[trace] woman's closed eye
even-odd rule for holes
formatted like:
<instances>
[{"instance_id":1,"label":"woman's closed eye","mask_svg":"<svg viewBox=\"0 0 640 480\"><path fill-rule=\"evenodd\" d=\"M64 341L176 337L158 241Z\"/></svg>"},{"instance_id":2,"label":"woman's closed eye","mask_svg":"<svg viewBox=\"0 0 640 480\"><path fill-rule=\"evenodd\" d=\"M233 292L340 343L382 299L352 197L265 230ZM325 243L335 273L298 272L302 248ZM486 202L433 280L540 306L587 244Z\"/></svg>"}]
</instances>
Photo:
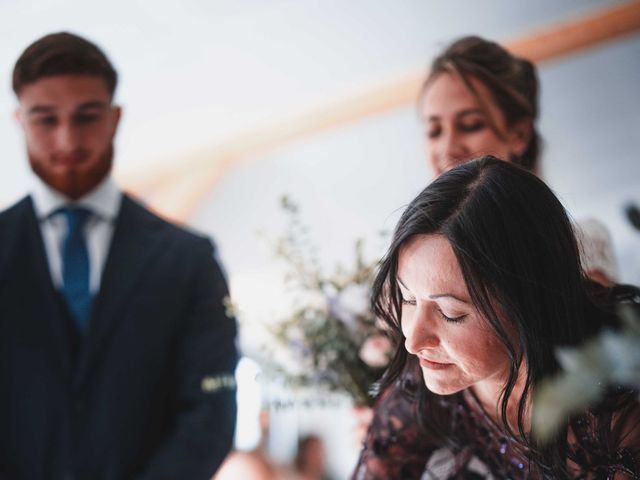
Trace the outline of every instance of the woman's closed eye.
<instances>
[{"instance_id":1,"label":"woman's closed eye","mask_svg":"<svg viewBox=\"0 0 640 480\"><path fill-rule=\"evenodd\" d=\"M471 133L482 130L486 127L486 122L483 120L478 120L471 122L461 123L459 126L460 131L467 133Z\"/></svg>"},{"instance_id":2,"label":"woman's closed eye","mask_svg":"<svg viewBox=\"0 0 640 480\"><path fill-rule=\"evenodd\" d=\"M487 127L487 123L483 120L479 120L471 122L461 123L456 127L460 133L472 133L480 131ZM427 130L426 135L428 139L435 139L441 136L443 131L442 127L438 126L433 126Z\"/></svg>"},{"instance_id":3,"label":"woman's closed eye","mask_svg":"<svg viewBox=\"0 0 640 480\"><path fill-rule=\"evenodd\" d=\"M426 133L427 138L432 139L434 139L441 135L442 129L440 126L434 125L429 128Z\"/></svg>"},{"instance_id":4,"label":"woman's closed eye","mask_svg":"<svg viewBox=\"0 0 640 480\"><path fill-rule=\"evenodd\" d=\"M437 310L440 315L445 321L453 323L458 323L463 321L467 316L467 314L464 314L452 316L447 315L439 308L437 308Z\"/></svg>"},{"instance_id":5,"label":"woman's closed eye","mask_svg":"<svg viewBox=\"0 0 640 480\"><path fill-rule=\"evenodd\" d=\"M448 315L444 313L442 309L438 307L434 307L442 319L448 322L454 323L458 323L463 321L467 316L467 314L452 315ZM416 306L417 303L415 298L405 298L404 295L401 299L402 306Z\"/></svg>"}]
</instances>

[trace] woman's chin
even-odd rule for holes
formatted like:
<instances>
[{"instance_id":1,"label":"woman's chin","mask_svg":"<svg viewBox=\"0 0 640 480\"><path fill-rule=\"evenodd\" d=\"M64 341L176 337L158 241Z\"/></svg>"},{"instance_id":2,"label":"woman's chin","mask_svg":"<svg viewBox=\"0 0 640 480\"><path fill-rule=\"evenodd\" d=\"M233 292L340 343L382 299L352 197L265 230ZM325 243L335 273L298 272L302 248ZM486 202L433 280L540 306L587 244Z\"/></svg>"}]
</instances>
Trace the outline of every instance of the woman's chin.
<instances>
[{"instance_id":1,"label":"woman's chin","mask_svg":"<svg viewBox=\"0 0 640 480\"><path fill-rule=\"evenodd\" d=\"M440 395L451 395L462 391L465 387L438 379L434 379L433 376L427 373L423 372L423 379L426 387L430 391L435 394Z\"/></svg>"}]
</instances>

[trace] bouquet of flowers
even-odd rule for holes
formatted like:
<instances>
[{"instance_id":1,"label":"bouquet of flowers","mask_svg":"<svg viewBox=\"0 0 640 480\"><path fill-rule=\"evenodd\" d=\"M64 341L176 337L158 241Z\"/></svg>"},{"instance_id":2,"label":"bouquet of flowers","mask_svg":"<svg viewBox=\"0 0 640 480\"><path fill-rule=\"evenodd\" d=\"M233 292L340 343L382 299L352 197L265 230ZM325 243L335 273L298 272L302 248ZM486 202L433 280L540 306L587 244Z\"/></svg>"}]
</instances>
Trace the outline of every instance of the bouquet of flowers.
<instances>
[{"instance_id":1,"label":"bouquet of flowers","mask_svg":"<svg viewBox=\"0 0 640 480\"><path fill-rule=\"evenodd\" d=\"M315 249L308 244L307 230L300 220L298 207L287 198L282 197L282 206L289 218L287 233L275 242L276 257L284 261L286 268L285 284L288 292L293 296L292 309L287 317L268 328L276 343L275 349L287 349L287 361L278 363L273 361L278 355L270 355L272 371L278 374L288 385L296 387L316 387L348 394L356 405L370 405L372 401L371 389L387 365L392 348L390 340L378 325L370 307L370 296L372 276L376 263L364 261L362 240L356 241L354 264L349 268L338 266L330 276L323 273L314 255Z\"/></svg>"}]
</instances>

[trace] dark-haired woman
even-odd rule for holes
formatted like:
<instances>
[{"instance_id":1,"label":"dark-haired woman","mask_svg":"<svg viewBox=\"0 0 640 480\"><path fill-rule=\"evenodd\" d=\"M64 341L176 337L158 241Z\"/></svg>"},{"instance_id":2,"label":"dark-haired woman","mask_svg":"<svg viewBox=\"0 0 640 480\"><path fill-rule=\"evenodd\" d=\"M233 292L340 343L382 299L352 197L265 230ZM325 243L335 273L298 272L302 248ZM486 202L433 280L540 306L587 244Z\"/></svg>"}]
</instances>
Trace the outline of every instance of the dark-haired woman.
<instances>
[{"instance_id":1,"label":"dark-haired woman","mask_svg":"<svg viewBox=\"0 0 640 480\"><path fill-rule=\"evenodd\" d=\"M640 410L637 393L616 386L600 404L570 419L552 443L538 446L530 433L533 392L541 381L557 373L559 367L554 355L555 347L580 344L606 326L616 326L616 292L584 281L574 231L560 202L543 182L524 170L489 156L460 166L440 176L413 200L399 220L390 248L381 266L374 285L375 310L395 335L399 346L384 380L384 388L353 479L472 478L640 478Z\"/></svg>"}]
</instances>

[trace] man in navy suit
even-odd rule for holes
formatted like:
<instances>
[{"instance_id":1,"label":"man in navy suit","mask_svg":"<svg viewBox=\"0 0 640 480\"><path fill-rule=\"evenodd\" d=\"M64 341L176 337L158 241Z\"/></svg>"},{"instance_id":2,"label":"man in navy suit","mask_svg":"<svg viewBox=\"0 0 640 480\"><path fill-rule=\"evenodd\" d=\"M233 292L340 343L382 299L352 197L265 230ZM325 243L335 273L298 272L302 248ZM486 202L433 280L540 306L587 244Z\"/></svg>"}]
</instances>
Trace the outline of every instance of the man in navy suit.
<instances>
[{"instance_id":1,"label":"man in navy suit","mask_svg":"<svg viewBox=\"0 0 640 480\"><path fill-rule=\"evenodd\" d=\"M231 448L236 413L234 371L237 360L235 320L226 314L227 287L210 241L160 219L120 190L110 177L114 138L122 111L112 102L118 76L102 51L92 43L69 33L47 35L29 46L17 61L13 75L13 87L19 102L16 118L24 131L29 162L37 178L33 193L0 214L0 479L100 480L141 479L209 479Z\"/></svg>"}]
</instances>

